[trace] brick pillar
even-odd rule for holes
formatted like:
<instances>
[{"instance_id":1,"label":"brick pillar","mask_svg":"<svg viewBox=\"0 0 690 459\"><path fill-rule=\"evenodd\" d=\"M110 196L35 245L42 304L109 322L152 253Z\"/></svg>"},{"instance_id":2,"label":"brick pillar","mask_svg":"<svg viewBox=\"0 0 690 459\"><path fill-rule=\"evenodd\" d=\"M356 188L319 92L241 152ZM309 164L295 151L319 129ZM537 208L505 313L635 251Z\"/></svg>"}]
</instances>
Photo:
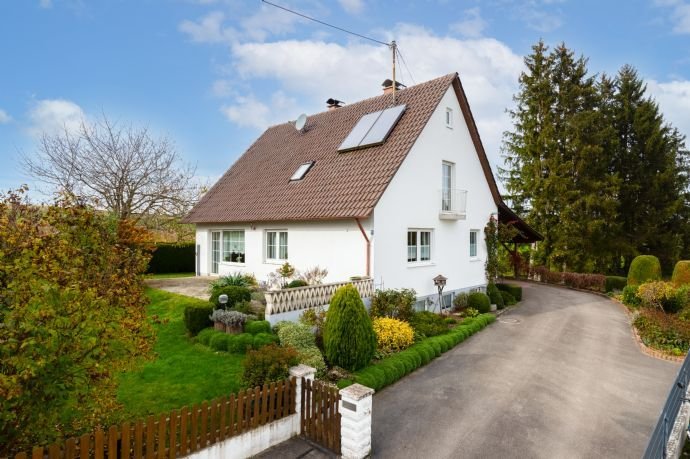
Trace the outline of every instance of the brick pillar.
<instances>
[{"instance_id":1,"label":"brick pillar","mask_svg":"<svg viewBox=\"0 0 690 459\"><path fill-rule=\"evenodd\" d=\"M295 389L296 393L295 398L295 417L292 426L292 432L295 436L301 434L300 415L301 417L302 395L302 378L314 381L316 370L317 369L301 364L289 369L290 376L296 378L296 384Z\"/></svg>"},{"instance_id":2,"label":"brick pillar","mask_svg":"<svg viewBox=\"0 0 690 459\"><path fill-rule=\"evenodd\" d=\"M339 408L341 415L341 454L343 459L360 459L368 457L371 453L372 396L375 390L358 384L354 384L340 391L341 398Z\"/></svg>"}]
</instances>

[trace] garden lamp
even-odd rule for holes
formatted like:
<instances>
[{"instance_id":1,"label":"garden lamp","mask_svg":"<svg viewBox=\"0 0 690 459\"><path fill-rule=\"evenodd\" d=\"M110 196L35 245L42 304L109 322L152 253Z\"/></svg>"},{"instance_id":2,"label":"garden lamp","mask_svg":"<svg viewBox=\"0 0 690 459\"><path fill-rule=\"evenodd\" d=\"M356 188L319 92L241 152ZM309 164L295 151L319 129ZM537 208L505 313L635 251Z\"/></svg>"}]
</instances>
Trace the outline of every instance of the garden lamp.
<instances>
[{"instance_id":1,"label":"garden lamp","mask_svg":"<svg viewBox=\"0 0 690 459\"><path fill-rule=\"evenodd\" d=\"M442 293L444 288L446 284L447 278L442 275L439 274L439 275L433 278L434 284L437 287L438 291L439 298L439 302L438 302L440 310L439 312L443 313Z\"/></svg>"},{"instance_id":2,"label":"garden lamp","mask_svg":"<svg viewBox=\"0 0 690 459\"><path fill-rule=\"evenodd\" d=\"M218 298L219 303L222 305L222 309L225 309L228 302L228 295L226 294L221 294Z\"/></svg>"}]
</instances>

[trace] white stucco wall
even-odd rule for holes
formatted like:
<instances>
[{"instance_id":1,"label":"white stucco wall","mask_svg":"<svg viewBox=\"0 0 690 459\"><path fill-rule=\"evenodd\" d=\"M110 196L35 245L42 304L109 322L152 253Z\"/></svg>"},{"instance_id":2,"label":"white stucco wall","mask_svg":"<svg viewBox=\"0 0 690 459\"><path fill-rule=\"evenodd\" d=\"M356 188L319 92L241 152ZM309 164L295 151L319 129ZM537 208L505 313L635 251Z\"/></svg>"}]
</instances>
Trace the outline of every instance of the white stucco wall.
<instances>
[{"instance_id":1,"label":"white stucco wall","mask_svg":"<svg viewBox=\"0 0 690 459\"><path fill-rule=\"evenodd\" d=\"M438 293L432 279L440 273L449 279L444 293L486 285L484 266L486 255L483 230L491 215L497 210L452 86L445 95L377 205L374 214L374 236L373 243L375 284L390 288L414 288L419 297ZM442 170L443 161L455 163L455 188L468 190L466 220L440 220L439 215L441 206ZM433 229L431 262L412 265L407 262L407 229ZM479 230L477 257L470 259L469 230ZM453 110L453 129L446 127L445 118L447 106Z\"/></svg>"},{"instance_id":2,"label":"white stucco wall","mask_svg":"<svg viewBox=\"0 0 690 459\"><path fill-rule=\"evenodd\" d=\"M233 230L240 229L245 231L246 264L221 262L219 268L219 275L237 272L252 273L260 280L265 280L268 274L275 271L282 263L265 261L266 230L288 230L288 262L299 270L306 270L318 266L328 269L329 273L324 282L335 282L347 280L353 276L364 276L366 272L366 242L354 219L341 221L240 224L236 225L224 224L197 225L196 242L200 247L200 259L201 275L209 275L211 271L211 230ZM362 225L370 237L371 219L361 221Z\"/></svg>"}]
</instances>

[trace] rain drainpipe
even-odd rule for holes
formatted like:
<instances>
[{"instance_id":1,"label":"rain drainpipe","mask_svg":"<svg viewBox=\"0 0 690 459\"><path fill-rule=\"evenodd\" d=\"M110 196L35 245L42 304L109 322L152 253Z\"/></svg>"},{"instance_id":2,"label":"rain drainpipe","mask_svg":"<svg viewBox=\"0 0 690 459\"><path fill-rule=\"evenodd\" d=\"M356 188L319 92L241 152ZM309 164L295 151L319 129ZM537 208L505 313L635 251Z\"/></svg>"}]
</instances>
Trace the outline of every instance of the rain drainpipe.
<instances>
[{"instance_id":1,"label":"rain drainpipe","mask_svg":"<svg viewBox=\"0 0 690 459\"><path fill-rule=\"evenodd\" d=\"M354 218L366 242L366 276L370 278L370 267L371 247L371 242L364 229L360 222L359 218Z\"/></svg>"}]
</instances>

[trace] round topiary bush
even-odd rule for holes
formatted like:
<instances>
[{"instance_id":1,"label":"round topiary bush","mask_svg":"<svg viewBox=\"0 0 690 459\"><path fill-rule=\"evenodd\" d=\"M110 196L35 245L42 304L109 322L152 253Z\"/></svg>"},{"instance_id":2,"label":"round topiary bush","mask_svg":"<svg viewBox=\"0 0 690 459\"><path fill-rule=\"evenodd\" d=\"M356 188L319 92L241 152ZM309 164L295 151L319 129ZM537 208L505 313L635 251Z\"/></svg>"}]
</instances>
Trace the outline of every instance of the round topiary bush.
<instances>
[{"instance_id":1,"label":"round topiary bush","mask_svg":"<svg viewBox=\"0 0 690 459\"><path fill-rule=\"evenodd\" d=\"M308 286L308 284L305 280L299 279L295 279L286 285L285 288L290 289L288 288L292 288L303 287Z\"/></svg>"},{"instance_id":2,"label":"round topiary bush","mask_svg":"<svg viewBox=\"0 0 690 459\"><path fill-rule=\"evenodd\" d=\"M271 326L269 322L264 320L262 321L257 320L253 321L246 322L244 329L245 332L255 335L261 333L271 333Z\"/></svg>"},{"instance_id":3,"label":"round topiary bush","mask_svg":"<svg viewBox=\"0 0 690 459\"><path fill-rule=\"evenodd\" d=\"M234 286L230 286L216 287L212 289L211 295L208 302L212 303L216 308L222 307L218 301L219 296L225 293L228 297L228 301L226 305L226 309L233 308L238 303L251 300L251 290L245 287L239 286Z\"/></svg>"},{"instance_id":4,"label":"round topiary bush","mask_svg":"<svg viewBox=\"0 0 690 459\"><path fill-rule=\"evenodd\" d=\"M505 305L504 306L504 301L500 291L496 285L490 282L487 287L487 293L490 299L491 304L495 304L497 307L497 309L503 309Z\"/></svg>"},{"instance_id":5,"label":"round topiary bush","mask_svg":"<svg viewBox=\"0 0 690 459\"><path fill-rule=\"evenodd\" d=\"M473 308L477 310L481 313L486 313L490 311L490 300L489 296L484 293L480 292L474 292L469 295L468 304L469 308Z\"/></svg>"},{"instance_id":6,"label":"round topiary bush","mask_svg":"<svg viewBox=\"0 0 690 459\"><path fill-rule=\"evenodd\" d=\"M681 260L676 263L673 273L672 278L672 282L677 286L690 283L690 261L686 260Z\"/></svg>"},{"instance_id":7,"label":"round topiary bush","mask_svg":"<svg viewBox=\"0 0 690 459\"><path fill-rule=\"evenodd\" d=\"M214 350L219 351L227 351L227 346L229 335L225 333L221 332L216 332L211 338L209 342L209 347Z\"/></svg>"},{"instance_id":8,"label":"round topiary bush","mask_svg":"<svg viewBox=\"0 0 690 459\"><path fill-rule=\"evenodd\" d=\"M652 255L639 255L632 262L629 269L627 281L627 285L640 285L646 282L661 280L661 266L658 258Z\"/></svg>"},{"instance_id":9,"label":"round topiary bush","mask_svg":"<svg viewBox=\"0 0 690 459\"><path fill-rule=\"evenodd\" d=\"M331 365L336 365L351 371L355 371L369 364L376 350L376 336L369 316L357 290L353 285L349 284L338 289L331 300L327 314L323 332L324 344L324 354Z\"/></svg>"}]
</instances>

